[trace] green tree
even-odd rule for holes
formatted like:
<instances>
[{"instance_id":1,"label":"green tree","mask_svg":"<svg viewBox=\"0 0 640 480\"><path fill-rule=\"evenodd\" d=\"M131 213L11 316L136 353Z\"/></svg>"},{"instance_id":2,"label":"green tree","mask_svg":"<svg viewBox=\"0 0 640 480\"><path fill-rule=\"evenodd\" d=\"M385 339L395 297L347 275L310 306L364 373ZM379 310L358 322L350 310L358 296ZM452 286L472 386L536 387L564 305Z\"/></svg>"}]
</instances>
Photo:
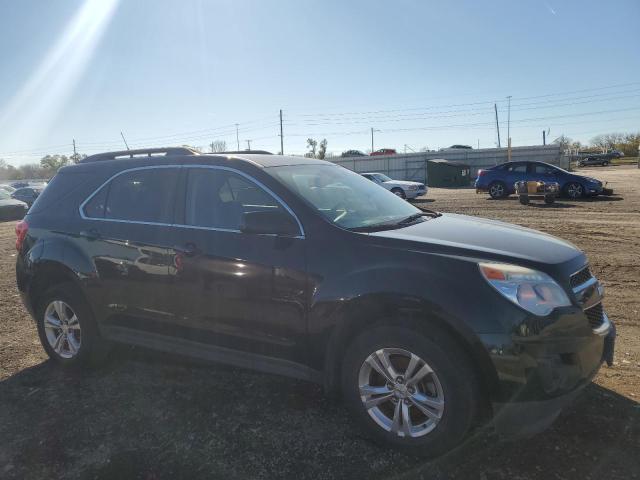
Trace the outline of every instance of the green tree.
<instances>
[{"instance_id":1,"label":"green tree","mask_svg":"<svg viewBox=\"0 0 640 480\"><path fill-rule=\"evenodd\" d=\"M48 170L54 173L59 169L64 166L69 164L72 160L68 157L64 155L47 155L40 160L40 166L44 169Z\"/></svg>"},{"instance_id":2,"label":"green tree","mask_svg":"<svg viewBox=\"0 0 640 480\"><path fill-rule=\"evenodd\" d=\"M325 137L320 143L318 152L317 157L319 159L323 159L326 157L327 143L328 143Z\"/></svg>"}]
</instances>

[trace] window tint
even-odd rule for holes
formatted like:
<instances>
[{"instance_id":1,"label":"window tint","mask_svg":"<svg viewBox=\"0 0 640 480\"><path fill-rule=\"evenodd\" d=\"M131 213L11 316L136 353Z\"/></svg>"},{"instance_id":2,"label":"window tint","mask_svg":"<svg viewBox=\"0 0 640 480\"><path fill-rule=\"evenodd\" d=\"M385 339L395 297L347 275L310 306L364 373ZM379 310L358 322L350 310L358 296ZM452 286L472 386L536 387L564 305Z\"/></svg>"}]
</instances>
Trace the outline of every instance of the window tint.
<instances>
[{"instance_id":1,"label":"window tint","mask_svg":"<svg viewBox=\"0 0 640 480\"><path fill-rule=\"evenodd\" d=\"M553 174L555 170L551 167L541 164L534 164L533 172L537 174Z\"/></svg>"},{"instance_id":2,"label":"window tint","mask_svg":"<svg viewBox=\"0 0 640 480\"><path fill-rule=\"evenodd\" d=\"M175 168L158 168L132 171L119 175L97 193L85 207L84 213L89 217L132 221L162 223L173 223L173 207L175 203L175 192L179 170Z\"/></svg>"},{"instance_id":3,"label":"window tint","mask_svg":"<svg viewBox=\"0 0 640 480\"><path fill-rule=\"evenodd\" d=\"M83 211L85 216L92 218L104 218L105 209L107 193L109 189L108 186L104 186L98 193L92 197L90 201L85 204Z\"/></svg>"},{"instance_id":4,"label":"window tint","mask_svg":"<svg viewBox=\"0 0 640 480\"><path fill-rule=\"evenodd\" d=\"M282 209L281 205L269 194L257 185L244 177L232 172L216 169L201 169L195 168L189 170L187 184L186 213L186 225L234 230L239 230L242 220L242 215L247 212L276 209Z\"/></svg>"},{"instance_id":5,"label":"window tint","mask_svg":"<svg viewBox=\"0 0 640 480\"><path fill-rule=\"evenodd\" d=\"M517 164L509 166L508 171L511 172L522 173L526 173L527 169L527 168L526 164Z\"/></svg>"}]
</instances>

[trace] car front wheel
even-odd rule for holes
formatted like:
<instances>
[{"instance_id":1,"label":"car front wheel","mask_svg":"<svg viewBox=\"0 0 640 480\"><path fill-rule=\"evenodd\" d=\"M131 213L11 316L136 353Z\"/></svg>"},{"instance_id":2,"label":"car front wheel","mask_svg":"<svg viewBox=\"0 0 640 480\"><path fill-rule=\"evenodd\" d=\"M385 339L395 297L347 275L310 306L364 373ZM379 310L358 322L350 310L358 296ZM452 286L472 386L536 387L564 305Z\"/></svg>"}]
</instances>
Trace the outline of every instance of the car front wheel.
<instances>
[{"instance_id":1,"label":"car front wheel","mask_svg":"<svg viewBox=\"0 0 640 480\"><path fill-rule=\"evenodd\" d=\"M342 381L343 394L348 407L361 427L375 440L415 455L426 456L435 456L450 450L462 440L470 428L476 412L477 395L475 385L475 378L464 354L447 335L435 331L429 337L408 328L391 326L377 328L362 334L350 345L344 359Z\"/></svg>"},{"instance_id":2,"label":"car front wheel","mask_svg":"<svg viewBox=\"0 0 640 480\"><path fill-rule=\"evenodd\" d=\"M406 199L406 195L403 189L399 188L394 188L390 191L399 197L405 199Z\"/></svg>"},{"instance_id":3,"label":"car front wheel","mask_svg":"<svg viewBox=\"0 0 640 480\"><path fill-rule=\"evenodd\" d=\"M573 182L570 182L565 188L565 193L568 197L572 199L576 199L582 197L584 192L584 190L581 184Z\"/></svg>"}]
</instances>

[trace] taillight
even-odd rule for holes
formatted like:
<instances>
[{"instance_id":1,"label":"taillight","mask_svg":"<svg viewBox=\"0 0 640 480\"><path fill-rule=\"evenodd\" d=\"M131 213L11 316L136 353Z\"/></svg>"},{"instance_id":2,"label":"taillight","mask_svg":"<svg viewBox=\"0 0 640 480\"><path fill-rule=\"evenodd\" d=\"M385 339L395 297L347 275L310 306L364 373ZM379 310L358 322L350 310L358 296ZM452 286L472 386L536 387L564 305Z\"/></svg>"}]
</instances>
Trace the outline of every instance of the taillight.
<instances>
[{"instance_id":1,"label":"taillight","mask_svg":"<svg viewBox=\"0 0 640 480\"><path fill-rule=\"evenodd\" d=\"M23 243L26 237L29 228L28 224L25 220L21 220L21 221L17 223L15 228L16 238L16 244L15 242L16 249L19 253L21 251Z\"/></svg>"},{"instance_id":2,"label":"taillight","mask_svg":"<svg viewBox=\"0 0 640 480\"><path fill-rule=\"evenodd\" d=\"M478 171L477 176L479 177L483 175L485 172L485 171L481 169L479 170Z\"/></svg>"}]
</instances>

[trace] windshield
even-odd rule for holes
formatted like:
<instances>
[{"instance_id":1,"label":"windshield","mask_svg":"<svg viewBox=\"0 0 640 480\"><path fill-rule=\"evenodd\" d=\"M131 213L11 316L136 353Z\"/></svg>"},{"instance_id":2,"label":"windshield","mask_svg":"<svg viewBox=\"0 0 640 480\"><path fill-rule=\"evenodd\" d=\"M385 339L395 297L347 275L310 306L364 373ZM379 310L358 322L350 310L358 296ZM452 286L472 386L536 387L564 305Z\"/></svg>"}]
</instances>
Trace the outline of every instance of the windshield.
<instances>
[{"instance_id":1,"label":"windshield","mask_svg":"<svg viewBox=\"0 0 640 480\"><path fill-rule=\"evenodd\" d=\"M293 165L267 168L266 171L294 192L315 209L330 222L347 229L357 229L401 221L409 216L418 214L422 211L387 190L356 173L336 165Z\"/></svg>"},{"instance_id":2,"label":"windshield","mask_svg":"<svg viewBox=\"0 0 640 480\"><path fill-rule=\"evenodd\" d=\"M393 180L389 177L385 175L380 173L376 173L376 174L372 175L381 182L384 182L391 181Z\"/></svg>"},{"instance_id":3,"label":"windshield","mask_svg":"<svg viewBox=\"0 0 640 480\"><path fill-rule=\"evenodd\" d=\"M6 200L10 198L11 198L9 194L4 191L5 190L0 189L0 200Z\"/></svg>"}]
</instances>

